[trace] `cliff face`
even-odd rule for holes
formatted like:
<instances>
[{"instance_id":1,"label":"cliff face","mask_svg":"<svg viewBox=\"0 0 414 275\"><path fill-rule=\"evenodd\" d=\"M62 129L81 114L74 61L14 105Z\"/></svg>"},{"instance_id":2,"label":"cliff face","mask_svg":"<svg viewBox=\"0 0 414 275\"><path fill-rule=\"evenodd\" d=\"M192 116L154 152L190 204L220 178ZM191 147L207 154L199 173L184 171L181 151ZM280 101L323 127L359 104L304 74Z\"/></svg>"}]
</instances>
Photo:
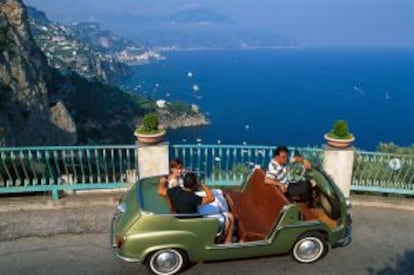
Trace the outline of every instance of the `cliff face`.
<instances>
[{"instance_id":1,"label":"cliff face","mask_svg":"<svg viewBox=\"0 0 414 275\"><path fill-rule=\"evenodd\" d=\"M112 144L133 142L134 138L132 134L135 128L135 123L147 113L156 110L155 104L152 100L125 92L117 88L92 79L87 79L70 70L61 73L49 65L45 56L38 47L33 39L29 26L26 8L20 0L0 0L0 146L18 146L91 144ZM162 122L169 127L183 127L206 124L207 122L202 114L192 111L190 107L183 104L177 104L162 113ZM106 68L102 71L110 71L112 68ZM105 62L97 65L105 66Z\"/></svg>"},{"instance_id":2,"label":"cliff face","mask_svg":"<svg viewBox=\"0 0 414 275\"><path fill-rule=\"evenodd\" d=\"M20 0L0 0L0 129L0 144L11 146L28 145L66 145L76 143L76 129L71 118L64 105L54 107L49 101L47 83L51 76L45 57L33 41L27 21L27 14L25 8Z\"/></svg>"},{"instance_id":3,"label":"cliff face","mask_svg":"<svg viewBox=\"0 0 414 275\"><path fill-rule=\"evenodd\" d=\"M126 40L108 31L101 30L99 25L95 23L62 24L57 22L53 22L48 19L45 13L32 7L27 7L29 26L35 41L38 46L46 56L49 65L63 72L68 70L76 72L80 75L90 80L97 79L104 83L116 85L120 82L131 76L132 72L130 67L122 62L118 57L118 52L126 49L127 53L129 48L139 46L136 44Z\"/></svg>"}]
</instances>

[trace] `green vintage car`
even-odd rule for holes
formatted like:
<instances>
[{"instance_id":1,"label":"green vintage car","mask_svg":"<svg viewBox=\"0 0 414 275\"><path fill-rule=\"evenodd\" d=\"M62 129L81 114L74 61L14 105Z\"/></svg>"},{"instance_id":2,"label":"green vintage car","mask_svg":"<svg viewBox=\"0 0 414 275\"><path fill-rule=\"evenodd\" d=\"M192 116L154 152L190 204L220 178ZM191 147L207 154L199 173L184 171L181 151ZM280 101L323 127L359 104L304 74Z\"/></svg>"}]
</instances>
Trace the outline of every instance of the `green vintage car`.
<instances>
[{"instance_id":1,"label":"green vintage car","mask_svg":"<svg viewBox=\"0 0 414 275\"><path fill-rule=\"evenodd\" d=\"M228 244L221 243L220 222L215 218L203 217L198 213L183 215L173 213L166 198L160 197L157 193L158 179L140 181L134 185L120 202L112 220L111 231L111 242L114 253L123 260L130 262L144 263L153 274L175 274L183 270L189 263L286 254L290 253L295 260L301 263L312 263L323 257L331 247L345 246L351 242L351 219L348 211L349 205L340 190L326 174L315 168L305 173L296 171L296 176L304 177L312 184L315 202L311 207L297 198L288 198L275 187L264 183L265 172L257 167L248 176L243 185L238 188L223 189L227 203L235 219L235 242Z\"/></svg>"}]
</instances>

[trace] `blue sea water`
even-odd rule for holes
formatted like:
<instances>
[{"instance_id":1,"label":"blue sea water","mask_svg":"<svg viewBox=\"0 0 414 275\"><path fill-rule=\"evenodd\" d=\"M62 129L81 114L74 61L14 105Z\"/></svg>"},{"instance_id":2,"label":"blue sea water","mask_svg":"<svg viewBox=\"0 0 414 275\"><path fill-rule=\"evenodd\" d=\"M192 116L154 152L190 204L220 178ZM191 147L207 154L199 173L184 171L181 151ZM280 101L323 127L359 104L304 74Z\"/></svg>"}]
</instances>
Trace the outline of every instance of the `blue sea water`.
<instances>
[{"instance_id":1,"label":"blue sea water","mask_svg":"<svg viewBox=\"0 0 414 275\"><path fill-rule=\"evenodd\" d=\"M196 51L166 52L166 59L153 64L133 67L134 74L132 78L125 82L125 87L130 90L156 99L177 100L197 104L202 112L207 113L211 124L203 127L195 127L168 131L167 139L174 144L194 144L200 141L205 144L242 144L257 145L320 146L323 142L323 136L338 118L348 121L350 130L356 137L355 147L365 150L375 150L379 142L393 142L401 146L411 145L414 141L414 49L316 49L273 49ZM194 85L198 86L198 90L194 89Z\"/></svg>"}]
</instances>

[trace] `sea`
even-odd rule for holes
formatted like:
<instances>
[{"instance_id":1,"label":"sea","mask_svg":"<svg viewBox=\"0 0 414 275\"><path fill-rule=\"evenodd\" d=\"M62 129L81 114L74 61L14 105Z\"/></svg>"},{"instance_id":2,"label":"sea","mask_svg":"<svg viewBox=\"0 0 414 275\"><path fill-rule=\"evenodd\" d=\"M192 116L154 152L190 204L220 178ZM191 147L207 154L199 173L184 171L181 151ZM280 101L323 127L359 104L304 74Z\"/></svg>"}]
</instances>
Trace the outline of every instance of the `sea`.
<instances>
[{"instance_id":1,"label":"sea","mask_svg":"<svg viewBox=\"0 0 414 275\"><path fill-rule=\"evenodd\" d=\"M323 135L330 130L336 120L341 119L348 121L349 130L356 136L355 145L359 150L375 151L380 142L394 143L400 146L408 146L414 143L414 48L289 48L281 49L219 50L177 51L164 52L166 59L145 65L133 66L133 76L123 83L122 87L127 90L156 100L181 101L199 106L201 112L206 114L210 124L206 126L167 130L167 140L172 144L199 144L256 145L276 146L281 144L296 147L320 147L324 142Z\"/></svg>"}]
</instances>

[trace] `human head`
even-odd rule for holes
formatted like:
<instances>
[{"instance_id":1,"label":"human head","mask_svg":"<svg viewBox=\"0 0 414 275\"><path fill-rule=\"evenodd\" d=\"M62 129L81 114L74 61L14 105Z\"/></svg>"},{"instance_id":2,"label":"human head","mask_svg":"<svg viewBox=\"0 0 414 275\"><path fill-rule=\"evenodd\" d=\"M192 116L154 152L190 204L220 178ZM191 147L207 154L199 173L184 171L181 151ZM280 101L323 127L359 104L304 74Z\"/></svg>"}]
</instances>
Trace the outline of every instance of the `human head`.
<instances>
[{"instance_id":1,"label":"human head","mask_svg":"<svg viewBox=\"0 0 414 275\"><path fill-rule=\"evenodd\" d=\"M286 164L288 160L288 148L286 146L280 145L282 146L278 146L275 151L274 157L277 162L282 165Z\"/></svg>"},{"instance_id":2,"label":"human head","mask_svg":"<svg viewBox=\"0 0 414 275\"><path fill-rule=\"evenodd\" d=\"M183 183L184 187L188 189L193 190L197 187L198 184L197 177L193 172L189 172L184 176Z\"/></svg>"},{"instance_id":3,"label":"human head","mask_svg":"<svg viewBox=\"0 0 414 275\"><path fill-rule=\"evenodd\" d=\"M181 160L177 158L170 161L170 171L171 173L176 175L177 176L181 176L183 171L183 167L182 162Z\"/></svg>"}]
</instances>

